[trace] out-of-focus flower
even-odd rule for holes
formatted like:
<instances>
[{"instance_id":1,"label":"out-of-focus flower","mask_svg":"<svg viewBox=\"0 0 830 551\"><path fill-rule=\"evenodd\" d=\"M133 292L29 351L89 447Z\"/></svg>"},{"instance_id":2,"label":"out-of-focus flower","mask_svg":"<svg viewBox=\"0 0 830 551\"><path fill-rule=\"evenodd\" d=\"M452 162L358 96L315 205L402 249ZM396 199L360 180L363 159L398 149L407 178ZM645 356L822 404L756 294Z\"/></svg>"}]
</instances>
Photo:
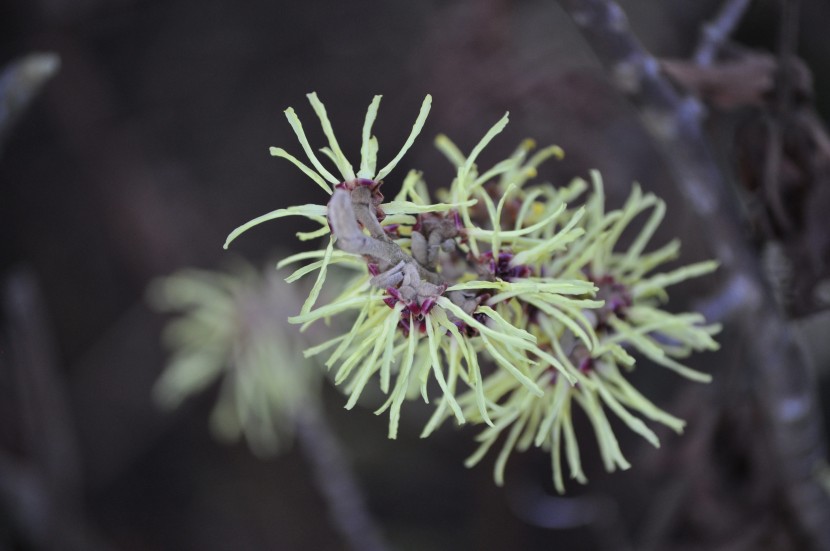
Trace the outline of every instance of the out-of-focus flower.
<instances>
[{"instance_id":1,"label":"out-of-focus flower","mask_svg":"<svg viewBox=\"0 0 830 551\"><path fill-rule=\"evenodd\" d=\"M284 320L295 301L289 288L271 268L263 275L249 265L238 264L228 273L189 269L157 280L150 287L150 300L156 308L177 315L166 326L163 337L172 354L170 361L154 388L154 396L161 405L170 408L177 407L184 399L205 389L217 381L221 381L218 400L211 417L211 427L220 439L233 441L243 436L256 455L265 456L280 452L291 442L297 418L302 409L318 399L321 378L319 368L303 358L295 330Z\"/></svg>"}]
</instances>

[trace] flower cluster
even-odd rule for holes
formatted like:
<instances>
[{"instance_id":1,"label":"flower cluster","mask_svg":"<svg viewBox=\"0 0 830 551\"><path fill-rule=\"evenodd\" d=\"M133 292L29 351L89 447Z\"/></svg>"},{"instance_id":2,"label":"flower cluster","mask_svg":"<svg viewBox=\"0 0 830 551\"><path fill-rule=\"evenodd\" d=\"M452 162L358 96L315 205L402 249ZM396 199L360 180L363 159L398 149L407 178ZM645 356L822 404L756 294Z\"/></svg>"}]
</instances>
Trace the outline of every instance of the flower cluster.
<instances>
[{"instance_id":1,"label":"flower cluster","mask_svg":"<svg viewBox=\"0 0 830 551\"><path fill-rule=\"evenodd\" d=\"M436 407L421 436L427 436L447 420L485 424L478 451L467 462L475 464L504 432L506 437L496 463L495 480L501 484L505 462L512 451L537 446L551 453L555 486L562 492L562 448L573 479L584 481L572 418L574 403L583 409L591 420L606 468L628 468L609 424L606 409L656 446L658 440L643 418L681 430L684 423L652 404L626 380L637 353L686 377L703 382L709 377L679 363L693 351L717 348L712 336L718 329L695 314L671 314L659 308L670 285L711 271L716 266L709 261L653 276L653 269L678 255L676 241L647 253L646 248L666 210L662 201L635 188L623 208L606 212L600 175L592 173L593 187L580 178L563 187L534 182L539 164L563 153L556 146L535 151L532 141L523 142L510 157L483 171L476 164L483 149L509 122L505 114L467 155L442 135L435 143L456 169L455 179L432 199L420 172L409 171L392 201L384 201L383 182L421 130L432 99L427 95L409 138L389 164L377 172L378 141L370 132L381 99L378 95L370 105L363 128L360 168L356 174L338 145L324 107L315 94L308 96L329 143L320 151L334 162L339 178L326 170L314 153L292 108L285 112L314 170L283 150L272 147L271 154L288 159L331 195L326 205L307 205L276 210L242 226L230 234L228 243L250 227L275 218L299 214L320 224L319 230L299 235L300 239L328 236L326 248L286 257L279 266L310 260L289 277L290 282L315 271L317 278L300 313L288 320L305 326L348 314L348 330L305 351L307 357L322 355L349 396L346 407L354 407L368 383L375 379L387 399L377 413L389 411L389 437L396 437L403 403L419 395ZM324 305L316 305L330 265L342 264L355 273L340 295ZM630 246L620 247L620 237L641 213L651 213Z\"/></svg>"},{"instance_id":2,"label":"flower cluster","mask_svg":"<svg viewBox=\"0 0 830 551\"><path fill-rule=\"evenodd\" d=\"M311 400L317 399L321 378L319 372L304 365L300 348L292 346L284 319L286 304L291 302L287 285L272 271L264 276L252 267L239 263L231 274L190 269L155 281L150 289L150 300L157 309L178 314L165 328L164 339L174 355L154 388L155 399L167 408L177 407L185 398L201 391L216 381L221 380L219 398L211 416L211 426L215 434L223 440L234 441L244 436L253 452L260 456L269 456L281 451L290 444L298 416Z\"/></svg>"}]
</instances>

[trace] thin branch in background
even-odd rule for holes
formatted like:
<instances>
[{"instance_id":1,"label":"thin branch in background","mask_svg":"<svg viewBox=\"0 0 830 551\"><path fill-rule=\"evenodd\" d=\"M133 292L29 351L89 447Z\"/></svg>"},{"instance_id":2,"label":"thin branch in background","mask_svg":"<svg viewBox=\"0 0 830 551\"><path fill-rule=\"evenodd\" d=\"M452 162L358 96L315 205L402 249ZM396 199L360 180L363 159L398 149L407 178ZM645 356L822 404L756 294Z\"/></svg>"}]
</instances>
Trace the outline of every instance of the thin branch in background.
<instances>
[{"instance_id":1,"label":"thin branch in background","mask_svg":"<svg viewBox=\"0 0 830 551\"><path fill-rule=\"evenodd\" d=\"M71 413L62 374L57 365L54 342L46 320L45 308L34 275L28 270L19 269L11 273L6 282L3 297L10 342L11 366L21 413L21 428L23 443L23 453L37 465L51 491L69 502L76 503L80 502L81 474L79 452L70 420Z\"/></svg>"},{"instance_id":2,"label":"thin branch in background","mask_svg":"<svg viewBox=\"0 0 830 551\"><path fill-rule=\"evenodd\" d=\"M709 322L730 323L739 314L746 304L755 304L761 299L752 293L758 293L759 288L746 278L742 273L731 278L725 283L712 295L697 302L694 309L702 314Z\"/></svg>"},{"instance_id":3,"label":"thin branch in background","mask_svg":"<svg viewBox=\"0 0 830 551\"><path fill-rule=\"evenodd\" d=\"M768 137L763 186L765 198L775 222L783 232L790 234L794 229L793 223L782 202L782 174L783 140L784 128L791 110L793 85L792 81L797 44L798 28L799 0L781 0L782 18L778 49L778 68L775 104L775 109L768 121Z\"/></svg>"},{"instance_id":4,"label":"thin branch in background","mask_svg":"<svg viewBox=\"0 0 830 551\"><path fill-rule=\"evenodd\" d=\"M545 493L536 483L527 480L520 484L509 487L507 495L508 505L515 516L531 526L552 530L561 530L587 528L594 536L598 548L603 551L628 551L632 549L629 536L617 502L604 495L586 495L571 497L552 496Z\"/></svg>"},{"instance_id":5,"label":"thin branch in background","mask_svg":"<svg viewBox=\"0 0 830 551\"><path fill-rule=\"evenodd\" d=\"M715 19L705 24L702 29L700 41L693 56L695 63L700 66L708 66L712 64L720 50L739 23L746 10L750 6L751 0L727 0L721 7Z\"/></svg>"},{"instance_id":6,"label":"thin branch in background","mask_svg":"<svg viewBox=\"0 0 830 551\"><path fill-rule=\"evenodd\" d=\"M230 273L188 269L156 281L149 287L148 298L154 309L182 314L169 324L163 333L171 350L169 363L154 387L155 398L162 407L176 407L189 396L201 392L215 381L219 382L219 398L211 416L211 427L218 438L230 442L244 438L253 453L260 458L272 457L284 451L295 438L325 503L334 529L352 551L383 551L386 547L373 521L343 448L327 421L321 400L322 366L304 358L300 351L309 343L286 324L286 311L300 310L296 295L282 278L269 268L263 276L253 267L240 262ZM335 197L343 198L356 227L348 191L337 190ZM340 213L335 213L331 219L341 221ZM324 335L327 329L317 328Z\"/></svg>"},{"instance_id":7,"label":"thin branch in background","mask_svg":"<svg viewBox=\"0 0 830 551\"><path fill-rule=\"evenodd\" d=\"M0 75L0 153L12 128L29 106L45 83L56 74L60 66L60 59L55 53L35 53L22 58L7 66Z\"/></svg>"},{"instance_id":8,"label":"thin branch in background","mask_svg":"<svg viewBox=\"0 0 830 551\"><path fill-rule=\"evenodd\" d=\"M312 468L314 480L328 506L332 522L347 544L354 551L384 551L389 549L367 508L360 486L351 470L342 446L327 421L319 403L308 404L297 416L297 437L302 452Z\"/></svg>"},{"instance_id":9,"label":"thin branch in background","mask_svg":"<svg viewBox=\"0 0 830 551\"><path fill-rule=\"evenodd\" d=\"M19 269L11 273L3 287L2 306L10 344L7 367L11 372L20 409L23 456L19 459L0 451L0 508L7 509L22 537L37 548L47 550L90 550L101 551L109 548L92 530L85 521L82 506L80 457L74 429L71 425L71 410L61 371L58 367L53 339L47 320L44 303L35 276L29 270Z\"/></svg>"},{"instance_id":10,"label":"thin branch in background","mask_svg":"<svg viewBox=\"0 0 830 551\"><path fill-rule=\"evenodd\" d=\"M827 454L823 426L819 413L814 374L802 348L796 342L791 328L777 307L762 276L755 256L745 240L737 208L733 204L726 181L712 155L701 125L701 107L694 98L682 98L660 72L658 63L630 31L625 14L617 3L606 0L559 0L612 77L612 82L639 110L645 127L661 150L666 163L701 227L701 234L708 240L727 277L742 277L750 287L748 296L757 297L757 301L746 305L738 322L747 343L746 376L757 383L754 388L766 421L787 508L806 539L808 548L830 549L830 497L817 482L815 472Z\"/></svg>"},{"instance_id":11,"label":"thin branch in background","mask_svg":"<svg viewBox=\"0 0 830 551\"><path fill-rule=\"evenodd\" d=\"M782 73L777 100L779 114L782 118L786 115L792 104L792 93L794 88L791 71L797 51L800 7L800 0L781 0L782 20L778 47L779 65Z\"/></svg>"}]
</instances>

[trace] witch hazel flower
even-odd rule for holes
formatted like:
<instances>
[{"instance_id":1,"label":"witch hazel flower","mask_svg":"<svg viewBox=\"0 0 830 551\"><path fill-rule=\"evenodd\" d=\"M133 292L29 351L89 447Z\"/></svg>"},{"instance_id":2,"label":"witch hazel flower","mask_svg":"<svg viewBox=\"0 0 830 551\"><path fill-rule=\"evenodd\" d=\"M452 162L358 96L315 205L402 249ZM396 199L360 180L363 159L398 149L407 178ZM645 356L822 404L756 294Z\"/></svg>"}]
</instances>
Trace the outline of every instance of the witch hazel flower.
<instances>
[{"instance_id":1,"label":"witch hazel flower","mask_svg":"<svg viewBox=\"0 0 830 551\"><path fill-rule=\"evenodd\" d=\"M320 123L329 145L318 150L334 164L338 177L326 168L312 148L304 131L302 124L293 108L285 109L285 115L310 163L310 167L282 148L270 147L271 156L284 158L292 163L330 196L338 189L365 189L369 194L379 218L383 218L383 211L380 207L381 195L379 189L384 179L395 167L411 146L423 127L431 106L432 96L426 95L410 134L399 151L383 168L377 169L378 149L378 139L370 133L379 109L381 96L375 96L368 109L363 126L359 168L357 172L343 153L335 136L324 105L315 93L309 93L307 97ZM330 228L326 218L328 211L326 205L308 204L278 209L258 217L238 227L230 233L223 247L227 249L231 242L251 228L268 221L288 216L302 216L320 224L318 231L298 233L299 240L309 240L329 235L328 246L322 251L300 257L291 257L291 261L317 257L321 259L312 268L307 268L301 275L319 269L317 280L302 309L303 313L309 311L318 296L326 277L327 267L331 262L346 261L343 255L336 254L333 247L334 236L330 236ZM363 220L368 223L377 224L377 220L373 221ZM286 259L285 264L291 263Z\"/></svg>"},{"instance_id":2,"label":"witch hazel flower","mask_svg":"<svg viewBox=\"0 0 830 551\"><path fill-rule=\"evenodd\" d=\"M403 236L395 241L385 233L357 224L372 208L367 191L357 189L348 193L335 192L329 204L329 220L339 245L344 251L365 257L371 277L352 287L330 304L292 319L299 323L307 323L332 315L335 310L360 309L351 331L313 349L308 353L315 354L338 345L325 364L331 367L340 362L334 382L349 380L346 389L350 396L347 408L353 407L369 380L378 373L381 390L390 396L378 412L390 411L390 437L396 437L401 407L406 397L420 394L428 402L428 382L434 379L442 390L437 411L448 411L460 424L467 421L455 399L459 381L477 396L477 415L489 423L488 407L482 392L482 361L508 373L532 392L541 395L541 391L527 375L538 359L556 363L555 359L535 344L535 337L483 302L485 290L512 290L511 282L474 280L477 262L471 259L467 227L460 221L456 210L426 212L409 221L401 220L396 231ZM396 200L429 207L428 194L418 173L411 173ZM559 290L534 284L532 290L542 294ZM593 291L592 285L583 284L578 292ZM473 201L446 204L465 206ZM429 425L424 434L432 431Z\"/></svg>"},{"instance_id":3,"label":"witch hazel flower","mask_svg":"<svg viewBox=\"0 0 830 551\"><path fill-rule=\"evenodd\" d=\"M659 440L646 421L662 424L680 433L686 423L661 409L634 388L626 376L636 365L635 353L692 380L706 383L710 376L683 365L679 360L696 351L718 349L713 337L719 330L719 325L708 325L698 313L669 313L660 307L668 298L667 287L710 272L717 267L714 262L701 262L664 273L651 273L661 264L676 257L679 250L676 240L651 252L644 252L665 213L665 204L651 194L643 194L636 185L622 209L605 212L602 181L598 173L592 172L593 192L585 201L584 209L587 214L582 220L583 237L562 254L551 256L545 271L565 277L581 277L595 285L597 292L592 299L601 301L601 306L584 311L592 329L584 335L572 325L541 307L529 330L537 335L539 344L549 346L560 360L577 371L577 384L562 380L553 369L538 369L536 383L545 391L542 397L534 396L498 373L485 381L485 398L500 405L490 418L496 423L477 436L481 446L466 462L470 466L479 462L502 434L507 434L495 462L494 473L497 484L503 484L505 466L511 453L537 446L550 453L554 485L559 492L564 492L563 464L567 464L571 478L583 483L586 479L581 466L578 440L572 425L573 406L581 408L592 424L602 460L607 471L631 467L622 453L608 417L612 414L654 446L659 446ZM618 239L638 215L651 212L631 244L623 250ZM567 193L586 190L587 184L579 179L566 189ZM459 403L468 411L470 398L461 396Z\"/></svg>"},{"instance_id":4,"label":"witch hazel flower","mask_svg":"<svg viewBox=\"0 0 830 551\"><path fill-rule=\"evenodd\" d=\"M387 397L376 413L389 413L389 437L397 436L403 404L419 396L436 407L421 435L426 437L447 421L487 425L479 437L480 447L467 463L476 464L505 432L506 438L496 462L496 481L502 483L505 464L512 452L538 446L551 454L555 486L562 492L562 452L572 477L584 482L572 416L574 404L589 414L607 469L627 468L606 413L611 413L656 445L658 439L642 419L663 423L679 431L684 423L650 403L625 378L640 354L695 381L709 378L679 362L693 351L715 348L716 326L707 326L699 314L671 314L661 309L669 285L712 271L714 263L702 263L655 276L651 271L677 254L677 243L644 252L665 210L661 201L636 189L622 210L605 212L602 184L595 174L593 190L581 179L559 187L535 181L540 163L563 155L556 145L535 151L535 143L526 139L508 158L482 171L477 164L485 148L509 124L506 113L467 154L442 135L435 144L454 166L456 174L448 187L436 191L434 203L420 171L409 170L390 202L380 189L422 128L432 100L428 95L401 151L384 168L377 170L378 141L371 133L381 97L374 97L363 124L360 168L356 173L337 143L325 109L315 94L308 96L329 144L319 152L335 166L331 173L312 149L293 109L285 111L311 166L277 147L271 153L289 160L328 194L327 204L282 208L255 219L231 232L227 244L251 227L271 219L300 214L321 224L317 231L298 234L299 239L328 238L324 248L289 256L279 266L305 262L287 279L292 282L316 272L317 277L299 314L288 319L304 328L321 321L339 328L333 337L306 350L305 357L320 357L348 395L346 408L353 408L371 382ZM352 271L338 296L317 305L329 266L334 263ZM634 218L651 208L652 214L631 246L620 252L618 239Z\"/></svg>"}]
</instances>

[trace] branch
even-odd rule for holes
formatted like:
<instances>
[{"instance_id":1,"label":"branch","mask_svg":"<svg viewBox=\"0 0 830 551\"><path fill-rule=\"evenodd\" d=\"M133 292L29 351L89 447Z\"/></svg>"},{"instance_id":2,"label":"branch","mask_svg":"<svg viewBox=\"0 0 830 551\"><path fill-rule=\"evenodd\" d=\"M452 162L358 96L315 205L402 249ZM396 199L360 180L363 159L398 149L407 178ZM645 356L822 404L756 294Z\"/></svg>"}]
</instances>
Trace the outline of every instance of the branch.
<instances>
[{"instance_id":1,"label":"branch","mask_svg":"<svg viewBox=\"0 0 830 551\"><path fill-rule=\"evenodd\" d=\"M560 0L612 77L613 84L639 109L645 127L661 150L667 165L691 209L699 219L701 234L708 240L728 277L741 277L747 286L748 296L758 297L756 301L747 304L738 322L749 345L746 376L757 382L755 390L764 412L788 508L813 546L820 549L830 549L830 497L815 479L814 473L825 457L826 445L815 390L814 376L803 350L797 345L790 327L779 311L763 278L755 257L745 239L737 208L733 207L726 182L711 153L701 127L699 103L691 98L682 98L658 70L658 63L643 47L630 31L625 14L616 3L606 0Z\"/></svg>"},{"instance_id":2,"label":"branch","mask_svg":"<svg viewBox=\"0 0 830 551\"><path fill-rule=\"evenodd\" d=\"M395 243L382 239L380 235L365 235L358 224L358 218L366 218L363 207L367 206L361 201L352 197L365 188L359 187L352 192L338 189L334 193L328 205L328 216L332 231L337 239L338 246L344 251L368 257L380 266L381 271L385 271L403 261L406 255Z\"/></svg>"},{"instance_id":3,"label":"branch","mask_svg":"<svg viewBox=\"0 0 830 551\"><path fill-rule=\"evenodd\" d=\"M384 272L393 269L401 264L414 266L421 280L440 286L444 283L440 276L422 266L386 235L373 213L369 192L365 186L360 186L351 191L336 189L328 205L328 216L333 233L337 238L337 243L344 251L370 258ZM358 220L371 234L367 236L360 228Z\"/></svg>"},{"instance_id":4,"label":"branch","mask_svg":"<svg viewBox=\"0 0 830 551\"><path fill-rule=\"evenodd\" d=\"M707 66L711 65L719 51L740 21L751 0L727 0L722 6L715 19L705 24L701 33L701 40L693 56L695 63L700 66Z\"/></svg>"},{"instance_id":5,"label":"branch","mask_svg":"<svg viewBox=\"0 0 830 551\"><path fill-rule=\"evenodd\" d=\"M312 467L313 475L318 486L329 507L332 520L334 525L353 551L384 551L388 548L366 507L360 488L350 468L342 447L324 417L319 404L309 404L300 411L297 421L297 436L304 455Z\"/></svg>"},{"instance_id":6,"label":"branch","mask_svg":"<svg viewBox=\"0 0 830 551\"><path fill-rule=\"evenodd\" d=\"M778 48L778 67L775 91L775 108L768 122L768 138L763 183L764 195L773 219L786 234L791 234L794 230L794 225L782 201L782 162L784 142L784 128L787 123L792 101L794 62L797 45L799 0L783 0L781 7L781 27Z\"/></svg>"},{"instance_id":7,"label":"branch","mask_svg":"<svg viewBox=\"0 0 830 551\"><path fill-rule=\"evenodd\" d=\"M35 275L29 269L15 269L9 276L2 289L2 315L8 327L9 351L5 356L10 374L15 394L19 396L20 424L23 440L23 454L19 460L0 450L0 511L5 509L14 526L28 543L39 549L55 549L104 551L111 548L96 533L86 520L82 505L80 456L71 421L71 411L63 377L56 358L54 340L48 324L45 305Z\"/></svg>"},{"instance_id":8,"label":"branch","mask_svg":"<svg viewBox=\"0 0 830 551\"><path fill-rule=\"evenodd\" d=\"M41 53L28 55L6 67L0 76L0 152L6 138L15 122L21 117L42 87L58 71L60 64L60 59L55 53Z\"/></svg>"},{"instance_id":9,"label":"branch","mask_svg":"<svg viewBox=\"0 0 830 551\"><path fill-rule=\"evenodd\" d=\"M68 505L75 506L81 501L81 461L72 423L72 414L64 378L58 365L55 342L47 320L46 308L34 274L29 269L19 268L12 271L4 285L2 298L3 312L7 323L10 342L10 366L17 393L20 397L21 421L24 443L24 452L37 467L49 491Z\"/></svg>"}]
</instances>

